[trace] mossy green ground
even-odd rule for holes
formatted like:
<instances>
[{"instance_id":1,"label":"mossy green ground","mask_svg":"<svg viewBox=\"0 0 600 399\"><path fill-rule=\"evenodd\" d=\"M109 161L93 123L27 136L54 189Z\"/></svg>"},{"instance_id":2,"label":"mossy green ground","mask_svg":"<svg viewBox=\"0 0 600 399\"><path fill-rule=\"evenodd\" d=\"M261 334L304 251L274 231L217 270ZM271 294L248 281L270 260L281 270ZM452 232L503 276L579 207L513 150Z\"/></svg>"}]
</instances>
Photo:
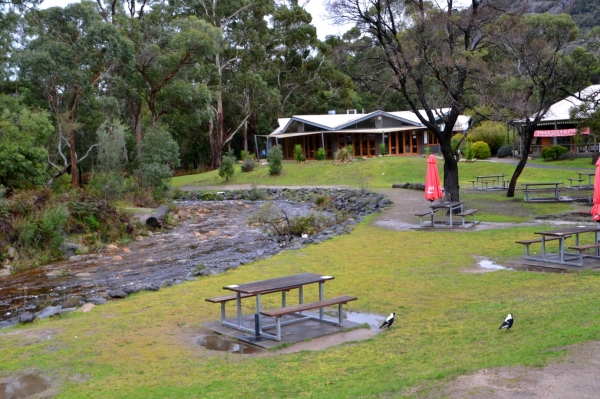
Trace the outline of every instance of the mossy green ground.
<instances>
[{"instance_id":1,"label":"mossy green ground","mask_svg":"<svg viewBox=\"0 0 600 399\"><path fill-rule=\"evenodd\" d=\"M426 231L391 231L378 228L366 221L349 234L295 251L285 251L276 256L218 275L151 293L145 292L98 307L88 314L75 313L0 332L0 376L16 374L33 369L63 381L58 398L75 398L366 398L418 397L437 388L450 378L487 367L518 365L540 366L565 354L556 348L600 338L600 274L592 272L561 274L548 274L514 271L501 271L483 274L463 273L461 269L475 267L477 257L485 257L499 263L522 256L524 250L513 241L530 237L541 227L514 227L494 230L446 232ZM302 272L314 272L334 275L336 279L326 284L326 295L355 295L360 299L348 305L351 310L381 314L398 313L394 326L374 338L317 351L282 355L248 356L209 353L195 345L193 337L203 323L219 319L219 306L205 302L204 298L221 295L223 286ZM513 217L500 211L513 206L493 206L511 201L500 194L476 194L471 198L496 210L494 218ZM515 325L512 332L497 331L508 312L515 313ZM539 205L545 210L566 210L569 205ZM265 306L277 306L277 295L264 298ZM253 301L245 301L246 313L252 312ZM307 291L307 300L317 296L317 292Z\"/></svg>"}]
</instances>

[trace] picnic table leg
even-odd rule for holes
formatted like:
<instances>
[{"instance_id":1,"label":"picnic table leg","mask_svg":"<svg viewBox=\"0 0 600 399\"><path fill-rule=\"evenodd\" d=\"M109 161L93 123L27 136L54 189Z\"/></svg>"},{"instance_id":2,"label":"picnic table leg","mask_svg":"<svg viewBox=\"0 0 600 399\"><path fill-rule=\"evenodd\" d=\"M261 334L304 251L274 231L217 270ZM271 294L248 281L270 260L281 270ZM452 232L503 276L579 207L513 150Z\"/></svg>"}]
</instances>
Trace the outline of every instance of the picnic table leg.
<instances>
[{"instance_id":1,"label":"picnic table leg","mask_svg":"<svg viewBox=\"0 0 600 399\"><path fill-rule=\"evenodd\" d=\"M542 235L542 259L545 260L545 237L546 236Z\"/></svg>"},{"instance_id":2,"label":"picnic table leg","mask_svg":"<svg viewBox=\"0 0 600 399\"><path fill-rule=\"evenodd\" d=\"M320 281L322 282L319 282L319 301L323 301L324 297L324 282ZM324 313L323 307L320 307L319 310L319 317L322 321L323 317L323 313Z\"/></svg>"},{"instance_id":3,"label":"picnic table leg","mask_svg":"<svg viewBox=\"0 0 600 399\"><path fill-rule=\"evenodd\" d=\"M341 326L342 326L343 320L343 311L342 304L338 304L338 325Z\"/></svg>"},{"instance_id":4,"label":"picnic table leg","mask_svg":"<svg viewBox=\"0 0 600 399\"><path fill-rule=\"evenodd\" d=\"M431 225L433 228L434 224L434 212L432 207L431 212Z\"/></svg>"},{"instance_id":5,"label":"picnic table leg","mask_svg":"<svg viewBox=\"0 0 600 399\"><path fill-rule=\"evenodd\" d=\"M286 291L282 291L282 307L286 307Z\"/></svg>"},{"instance_id":6,"label":"picnic table leg","mask_svg":"<svg viewBox=\"0 0 600 399\"><path fill-rule=\"evenodd\" d=\"M241 327L242 325L242 319L241 300L241 294L242 293L238 292L236 294L237 313L237 317L238 327Z\"/></svg>"},{"instance_id":7,"label":"picnic table leg","mask_svg":"<svg viewBox=\"0 0 600 399\"><path fill-rule=\"evenodd\" d=\"M257 312L258 316L257 323L258 321L258 326L257 330L259 333L262 332L261 317L260 313L261 311L261 295L260 293L256 295Z\"/></svg>"},{"instance_id":8,"label":"picnic table leg","mask_svg":"<svg viewBox=\"0 0 600 399\"><path fill-rule=\"evenodd\" d=\"M299 304L303 304L303 286L299 286ZM297 313L302 314L301 310L300 312Z\"/></svg>"},{"instance_id":9,"label":"picnic table leg","mask_svg":"<svg viewBox=\"0 0 600 399\"><path fill-rule=\"evenodd\" d=\"M565 250L564 243L564 237L561 237L559 241L559 247L560 259L561 263L564 263L564 248Z\"/></svg>"}]
</instances>

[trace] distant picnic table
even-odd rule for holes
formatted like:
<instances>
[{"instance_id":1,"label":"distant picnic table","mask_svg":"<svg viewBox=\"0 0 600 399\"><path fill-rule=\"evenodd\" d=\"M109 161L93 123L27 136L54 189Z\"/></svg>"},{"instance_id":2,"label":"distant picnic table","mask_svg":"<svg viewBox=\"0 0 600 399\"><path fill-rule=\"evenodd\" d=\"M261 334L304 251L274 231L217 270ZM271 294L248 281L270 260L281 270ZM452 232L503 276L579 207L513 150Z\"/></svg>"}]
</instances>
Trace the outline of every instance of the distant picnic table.
<instances>
[{"instance_id":1,"label":"distant picnic table","mask_svg":"<svg viewBox=\"0 0 600 399\"><path fill-rule=\"evenodd\" d=\"M485 175L475 176L475 180L469 180L472 184L472 189L506 189L506 185L505 174L497 174L493 175Z\"/></svg>"},{"instance_id":2,"label":"distant picnic table","mask_svg":"<svg viewBox=\"0 0 600 399\"><path fill-rule=\"evenodd\" d=\"M561 182L547 182L545 183L522 183L525 193L525 201L529 202L560 201L560 186L564 184ZM530 196L535 193L542 193L544 192L550 193L553 196L535 197Z\"/></svg>"}]
</instances>

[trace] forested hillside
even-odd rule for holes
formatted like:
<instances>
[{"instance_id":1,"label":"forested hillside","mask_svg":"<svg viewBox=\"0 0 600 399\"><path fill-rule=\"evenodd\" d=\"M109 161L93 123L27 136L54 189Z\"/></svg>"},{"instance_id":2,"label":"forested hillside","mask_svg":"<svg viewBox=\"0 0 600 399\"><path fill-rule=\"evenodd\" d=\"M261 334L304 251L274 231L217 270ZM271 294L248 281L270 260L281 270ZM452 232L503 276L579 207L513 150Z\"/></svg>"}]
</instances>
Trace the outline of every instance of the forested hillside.
<instances>
[{"instance_id":1,"label":"forested hillside","mask_svg":"<svg viewBox=\"0 0 600 399\"><path fill-rule=\"evenodd\" d=\"M432 64L423 63L423 71L408 66L393 65L390 56L411 50L422 38L410 38L421 26L433 34L439 28L431 23L444 23L452 15L451 20L458 32L469 30L469 36L451 34L452 46L471 46L472 50L483 43L492 49L505 40L488 21L507 24L514 34L527 34L513 29L519 22L507 18L527 18L528 13L571 14L581 30L579 38L571 35L570 20L540 18L530 34L546 35L543 40L556 40L547 35L553 29L562 32L557 54L568 48L570 52L592 28L600 13L600 4L593 0L518 1L473 0L478 18L468 27L468 17L474 9L448 10L432 3L391 1L395 24L374 25L359 10L344 9L346 0L326 2L331 15L338 21L357 25L339 38L331 36L322 42L311 17L297 2L254 1L148 1L132 7L133 3L119 0L73 3L63 8L38 9L38 0L13 0L1 4L0 91L14 100L4 111L31 112L43 116L53 126L53 133L24 141L30 146L36 146L37 162L27 161L26 149L21 148L23 157L13 160L13 165L0 170L0 180L6 187L17 188L45 179L46 185L69 176L71 186L76 187L91 180L98 187L106 186L107 176L121 175L135 179L131 183L119 182L117 191L125 186L154 187L153 173L161 178L177 167L186 171L219 167L223 155L231 147L239 159L242 150L246 155L256 153L255 142L261 150L265 147L264 135L272 132L278 118L296 114L325 114L329 110L405 110L455 104L457 113L485 104L485 94L466 89L479 78L490 79L497 72L473 58L465 59L474 67L452 77L456 70L429 69ZM443 48L415 52L413 59L421 61L430 56L443 57ZM145 148L157 151L144 140L161 143L162 155L155 157L143 153ZM576 85L595 81L594 70L588 70ZM423 75L409 83L402 80L414 73ZM430 80L424 93L415 82ZM420 16L414 10L423 6L427 10ZM460 82L460 89L442 83ZM587 57L578 53L572 63ZM120 154L118 159L106 158L107 154ZM411 72L398 80L407 66ZM591 45L586 51L597 52ZM450 32L437 32L442 37Z\"/></svg>"}]
</instances>

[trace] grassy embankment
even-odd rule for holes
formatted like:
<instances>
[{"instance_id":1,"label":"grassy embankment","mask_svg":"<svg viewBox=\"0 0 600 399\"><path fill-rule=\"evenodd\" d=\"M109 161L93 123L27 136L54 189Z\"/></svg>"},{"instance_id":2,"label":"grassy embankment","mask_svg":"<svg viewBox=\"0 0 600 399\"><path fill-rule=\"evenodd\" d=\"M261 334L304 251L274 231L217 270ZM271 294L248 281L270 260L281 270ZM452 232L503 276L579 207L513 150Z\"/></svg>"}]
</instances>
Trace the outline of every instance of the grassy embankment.
<instances>
[{"instance_id":1,"label":"grassy embankment","mask_svg":"<svg viewBox=\"0 0 600 399\"><path fill-rule=\"evenodd\" d=\"M73 314L0 333L0 377L34 369L63 381L59 398L158 398L311 397L315 398L390 397L417 396L436 389L450 378L484 368L519 364L538 366L561 357L565 353L562 346L600 338L600 310L597 293L600 288L600 273L551 274L505 271L483 274L462 273L461 269L474 266L476 257L481 256L500 262L521 256L524 249L513 244L515 239L531 237L538 228L521 227L473 232L389 231L372 226L367 222L356 227L353 233L296 251L286 251L276 256L218 275L151 293L146 292L96 308L89 314ZM283 355L247 356L208 353L194 344L194 336L205 322L219 318L218 306L204 302L203 298L221 294L224 285L275 277L300 272L314 272L334 275L336 279L326 284L326 295L350 294L360 298L349 306L352 310L382 314L397 311L397 322L393 327L374 338L317 351ZM508 333L496 330L508 312L515 313L515 327ZM487 202L500 204L511 200L494 194ZM276 297L265 297L266 306L276 306ZM557 206L537 204L546 214ZM493 207L498 217L510 206ZM246 312L252 312L252 301L245 301ZM528 179L539 171L527 169ZM393 181L417 181L407 177ZM478 169L477 174L491 173Z\"/></svg>"}]
</instances>

